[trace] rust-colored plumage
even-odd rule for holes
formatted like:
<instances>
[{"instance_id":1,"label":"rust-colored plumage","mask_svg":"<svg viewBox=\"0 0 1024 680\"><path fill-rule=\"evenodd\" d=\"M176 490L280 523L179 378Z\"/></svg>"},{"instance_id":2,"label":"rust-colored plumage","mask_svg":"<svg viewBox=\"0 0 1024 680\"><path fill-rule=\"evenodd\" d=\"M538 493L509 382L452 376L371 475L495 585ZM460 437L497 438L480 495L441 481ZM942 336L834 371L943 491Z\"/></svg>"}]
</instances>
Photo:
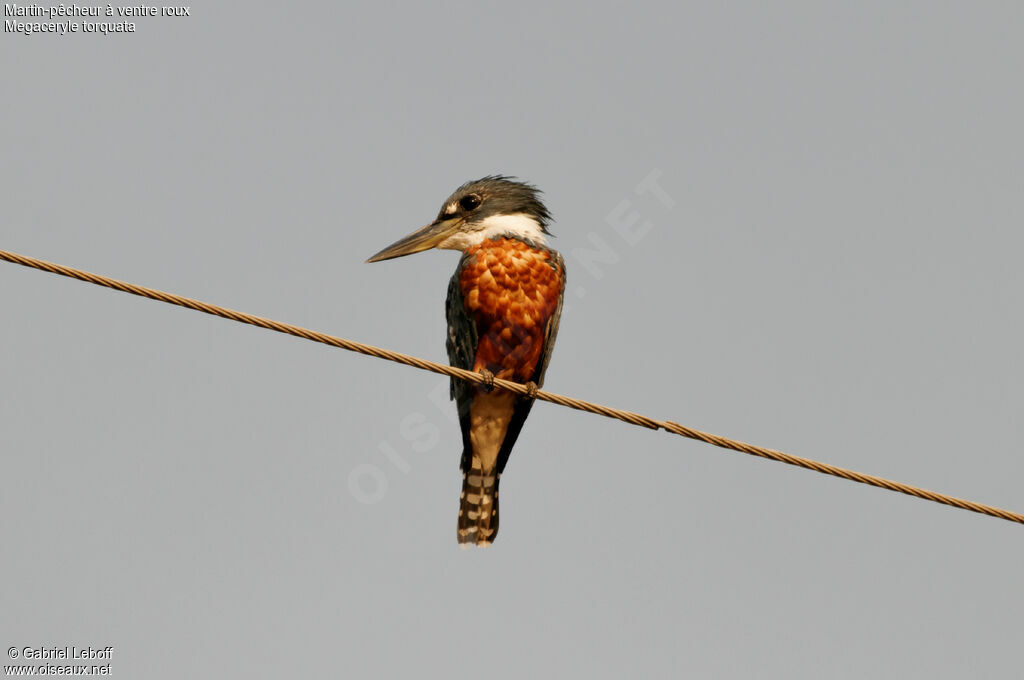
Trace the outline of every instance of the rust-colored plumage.
<instances>
[{"instance_id":1,"label":"rust-colored plumage","mask_svg":"<svg viewBox=\"0 0 1024 680\"><path fill-rule=\"evenodd\" d=\"M551 251L537 248L515 238L496 238L467 249L468 262L458 273L464 304L476 323L478 335L478 343L473 370L490 370L496 377L525 383L532 380L543 350L546 328L558 305L562 289L562 266L552 258Z\"/></svg>"}]
</instances>

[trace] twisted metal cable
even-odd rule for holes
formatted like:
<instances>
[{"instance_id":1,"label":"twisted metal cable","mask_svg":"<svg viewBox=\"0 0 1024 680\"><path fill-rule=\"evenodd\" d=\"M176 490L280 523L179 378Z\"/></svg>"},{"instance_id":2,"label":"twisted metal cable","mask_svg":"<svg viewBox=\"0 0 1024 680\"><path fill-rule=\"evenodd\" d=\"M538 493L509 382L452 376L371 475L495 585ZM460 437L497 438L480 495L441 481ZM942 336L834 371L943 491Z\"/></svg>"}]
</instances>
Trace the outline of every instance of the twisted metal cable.
<instances>
[{"instance_id":1,"label":"twisted metal cable","mask_svg":"<svg viewBox=\"0 0 1024 680\"><path fill-rule=\"evenodd\" d=\"M212 315L294 336L479 384L486 383L512 392L574 409L596 414L655 430L659 429L727 449L776 461L857 482L1009 521L1024 524L1024 514L1014 512L932 491L906 484L726 438L687 427L671 421L660 421L639 414L537 389L533 386L516 383L334 336L153 289L6 251L0 250L0 260L6 261L198 311Z\"/></svg>"}]
</instances>

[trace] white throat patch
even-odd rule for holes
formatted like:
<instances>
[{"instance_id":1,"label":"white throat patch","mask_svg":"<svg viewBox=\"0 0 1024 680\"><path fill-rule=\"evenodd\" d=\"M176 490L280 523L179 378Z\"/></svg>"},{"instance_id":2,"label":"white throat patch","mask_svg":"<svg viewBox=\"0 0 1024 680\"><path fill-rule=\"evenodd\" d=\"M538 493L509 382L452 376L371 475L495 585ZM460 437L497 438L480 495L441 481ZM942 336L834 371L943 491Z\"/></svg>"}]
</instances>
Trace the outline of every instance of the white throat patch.
<instances>
[{"instance_id":1,"label":"white throat patch","mask_svg":"<svg viewBox=\"0 0 1024 680\"><path fill-rule=\"evenodd\" d=\"M487 239L505 234L509 234L530 240L541 245L546 244L547 240L540 224L531 216L521 213L501 215L493 215L485 219L476 225L474 230L470 232L458 232L449 236L436 247L444 249L464 250L469 247L476 245Z\"/></svg>"}]
</instances>

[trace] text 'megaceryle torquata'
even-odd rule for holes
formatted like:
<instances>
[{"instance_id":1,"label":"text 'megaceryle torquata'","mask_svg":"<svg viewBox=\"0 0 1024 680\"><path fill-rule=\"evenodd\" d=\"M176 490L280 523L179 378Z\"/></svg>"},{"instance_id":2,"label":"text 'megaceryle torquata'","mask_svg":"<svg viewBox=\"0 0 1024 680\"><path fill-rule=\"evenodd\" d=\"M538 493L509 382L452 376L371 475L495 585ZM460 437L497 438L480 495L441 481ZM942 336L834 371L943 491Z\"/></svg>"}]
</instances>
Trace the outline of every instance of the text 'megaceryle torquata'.
<instances>
[{"instance_id":1,"label":"text 'megaceryle torquata'","mask_svg":"<svg viewBox=\"0 0 1024 680\"><path fill-rule=\"evenodd\" d=\"M541 385L557 334L565 283L565 264L561 255L546 245L551 216L535 187L504 176L490 176L461 185L444 203L434 222L389 246L367 260L372 263L434 248L460 250L463 254L449 285L447 297L448 353L451 365L519 383ZM498 482L534 399L452 378L451 395L457 402L463 438L461 465L463 480L457 536L461 545L490 546L498 532Z\"/></svg>"}]
</instances>

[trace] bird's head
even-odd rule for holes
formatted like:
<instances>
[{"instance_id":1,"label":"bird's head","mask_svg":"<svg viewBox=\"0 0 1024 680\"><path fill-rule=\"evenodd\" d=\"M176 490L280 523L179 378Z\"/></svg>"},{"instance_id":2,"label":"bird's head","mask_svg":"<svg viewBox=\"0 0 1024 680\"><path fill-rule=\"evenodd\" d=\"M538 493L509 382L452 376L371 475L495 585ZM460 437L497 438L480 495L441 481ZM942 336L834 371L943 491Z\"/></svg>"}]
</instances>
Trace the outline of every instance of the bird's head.
<instances>
[{"instance_id":1,"label":"bird's head","mask_svg":"<svg viewBox=\"0 0 1024 680\"><path fill-rule=\"evenodd\" d=\"M546 242L547 228L552 216L539 198L540 191L533 186L505 176L489 176L462 185L443 204L436 219L431 223L401 239L369 258L366 262L375 262L403 256L433 248L463 250L494 236L513 235L542 244Z\"/></svg>"}]
</instances>

